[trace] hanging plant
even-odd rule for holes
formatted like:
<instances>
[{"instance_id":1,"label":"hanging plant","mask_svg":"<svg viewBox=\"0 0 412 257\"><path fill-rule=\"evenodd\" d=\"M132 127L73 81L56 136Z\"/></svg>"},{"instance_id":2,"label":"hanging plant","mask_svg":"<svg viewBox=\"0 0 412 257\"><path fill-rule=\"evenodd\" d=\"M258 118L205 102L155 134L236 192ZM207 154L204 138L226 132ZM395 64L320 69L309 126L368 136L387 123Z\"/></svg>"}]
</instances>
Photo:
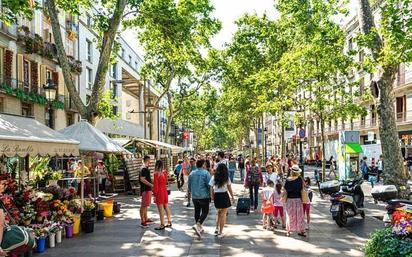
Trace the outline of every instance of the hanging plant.
<instances>
[{"instance_id":1,"label":"hanging plant","mask_svg":"<svg viewBox=\"0 0 412 257\"><path fill-rule=\"evenodd\" d=\"M54 109L64 109L64 103L60 101L56 100L51 103L51 104Z\"/></svg>"}]
</instances>

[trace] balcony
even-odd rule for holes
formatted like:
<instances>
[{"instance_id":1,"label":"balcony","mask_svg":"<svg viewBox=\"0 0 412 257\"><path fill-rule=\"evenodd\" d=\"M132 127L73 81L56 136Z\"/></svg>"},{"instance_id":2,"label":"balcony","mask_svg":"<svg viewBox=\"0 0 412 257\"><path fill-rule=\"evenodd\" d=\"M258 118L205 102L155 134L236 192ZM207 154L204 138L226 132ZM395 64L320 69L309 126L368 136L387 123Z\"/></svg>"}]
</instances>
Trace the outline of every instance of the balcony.
<instances>
[{"instance_id":1,"label":"balcony","mask_svg":"<svg viewBox=\"0 0 412 257\"><path fill-rule=\"evenodd\" d=\"M77 60L72 56L68 56L69 64L70 67L72 72L78 75L79 74L81 74L82 70L82 62L78 60Z\"/></svg>"},{"instance_id":2,"label":"balcony","mask_svg":"<svg viewBox=\"0 0 412 257\"><path fill-rule=\"evenodd\" d=\"M29 83L15 79L3 79L0 84L0 90L9 95L16 97L22 101L27 102L31 102L36 103L41 105L45 105L48 103L46 97L44 96L44 92L43 88L42 88L37 85L30 85ZM55 102L61 102L56 100Z\"/></svg>"},{"instance_id":3,"label":"balcony","mask_svg":"<svg viewBox=\"0 0 412 257\"><path fill-rule=\"evenodd\" d=\"M65 110L67 111L74 112L78 112L77 108L73 101L69 95L65 95L67 96L64 96Z\"/></svg>"},{"instance_id":4,"label":"balcony","mask_svg":"<svg viewBox=\"0 0 412 257\"><path fill-rule=\"evenodd\" d=\"M66 22L66 26L67 36L69 39L73 41L77 39L78 29L79 31L78 25L72 20L67 20Z\"/></svg>"},{"instance_id":5,"label":"balcony","mask_svg":"<svg viewBox=\"0 0 412 257\"><path fill-rule=\"evenodd\" d=\"M405 121L406 117L406 112L397 112L396 114L396 118L397 122L401 122Z\"/></svg>"}]
</instances>

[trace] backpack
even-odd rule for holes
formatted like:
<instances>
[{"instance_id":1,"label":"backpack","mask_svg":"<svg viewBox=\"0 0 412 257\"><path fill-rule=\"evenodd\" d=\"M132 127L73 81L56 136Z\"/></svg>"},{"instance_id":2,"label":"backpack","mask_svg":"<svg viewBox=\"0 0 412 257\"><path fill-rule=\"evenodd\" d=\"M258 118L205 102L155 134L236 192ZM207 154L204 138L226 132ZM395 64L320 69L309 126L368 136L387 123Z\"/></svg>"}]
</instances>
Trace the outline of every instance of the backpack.
<instances>
[{"instance_id":1,"label":"backpack","mask_svg":"<svg viewBox=\"0 0 412 257\"><path fill-rule=\"evenodd\" d=\"M3 239L1 243L1 247L5 252L10 253L20 254L31 250L36 247L36 243L33 235L31 229L20 226L14 225L6 226L4 230Z\"/></svg>"},{"instance_id":2,"label":"backpack","mask_svg":"<svg viewBox=\"0 0 412 257\"><path fill-rule=\"evenodd\" d=\"M251 167L250 176L250 184L252 185L256 185L260 184L260 176L259 171L257 167Z\"/></svg>"}]
</instances>

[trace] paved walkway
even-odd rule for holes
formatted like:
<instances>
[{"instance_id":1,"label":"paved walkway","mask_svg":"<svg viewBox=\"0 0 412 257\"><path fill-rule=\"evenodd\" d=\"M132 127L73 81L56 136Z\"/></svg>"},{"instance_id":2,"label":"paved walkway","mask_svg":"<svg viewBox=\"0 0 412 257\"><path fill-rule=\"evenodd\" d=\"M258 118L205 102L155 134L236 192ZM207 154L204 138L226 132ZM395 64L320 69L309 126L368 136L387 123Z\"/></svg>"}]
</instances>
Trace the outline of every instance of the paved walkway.
<instances>
[{"instance_id":1,"label":"paved walkway","mask_svg":"<svg viewBox=\"0 0 412 257\"><path fill-rule=\"evenodd\" d=\"M287 238L283 229L272 232L263 230L260 225L261 213L252 213L248 216L244 215L237 216L232 208L230 212L224 238L220 239L215 238L213 234L214 228L215 210L211 207L211 212L205 224L206 231L202 239L198 239L191 227L193 223L193 208L185 208L184 193L172 190L171 203L173 218L173 228L158 232L153 229L157 224L146 230L139 227L140 222L138 208L141 199L125 196L118 199L122 204L122 212L112 219L108 219L95 225L95 232L91 234L82 234L72 239L65 239L61 245L53 249L49 249L39 256L102 257L163 256L190 256L205 257L228 256L246 256L250 257L259 256L324 256L363 256L361 248L370 232L382 226L381 222L373 217L368 213L366 219L356 218L349 221L347 228L339 228L331 218L329 211L329 201L315 197L313 205L311 228L306 239L295 235ZM150 216L158 220L154 204L150 211ZM235 185L235 190L238 194L242 192L242 185ZM383 212L378 207L373 212Z\"/></svg>"}]
</instances>

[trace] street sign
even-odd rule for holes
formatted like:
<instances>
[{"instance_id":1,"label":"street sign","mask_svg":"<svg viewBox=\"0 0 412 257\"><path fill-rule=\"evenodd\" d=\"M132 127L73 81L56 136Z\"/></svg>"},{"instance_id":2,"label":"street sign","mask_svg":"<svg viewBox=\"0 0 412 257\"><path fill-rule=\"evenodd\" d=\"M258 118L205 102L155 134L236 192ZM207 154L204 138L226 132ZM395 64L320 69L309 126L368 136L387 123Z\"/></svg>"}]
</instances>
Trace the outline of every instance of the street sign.
<instances>
[{"instance_id":1,"label":"street sign","mask_svg":"<svg viewBox=\"0 0 412 257\"><path fill-rule=\"evenodd\" d=\"M305 129L301 128L299 132L299 137L302 139L306 138L305 137Z\"/></svg>"},{"instance_id":2,"label":"street sign","mask_svg":"<svg viewBox=\"0 0 412 257\"><path fill-rule=\"evenodd\" d=\"M188 131L184 131L183 134L183 138L182 136L183 140L188 140L189 138L189 132Z\"/></svg>"}]
</instances>

